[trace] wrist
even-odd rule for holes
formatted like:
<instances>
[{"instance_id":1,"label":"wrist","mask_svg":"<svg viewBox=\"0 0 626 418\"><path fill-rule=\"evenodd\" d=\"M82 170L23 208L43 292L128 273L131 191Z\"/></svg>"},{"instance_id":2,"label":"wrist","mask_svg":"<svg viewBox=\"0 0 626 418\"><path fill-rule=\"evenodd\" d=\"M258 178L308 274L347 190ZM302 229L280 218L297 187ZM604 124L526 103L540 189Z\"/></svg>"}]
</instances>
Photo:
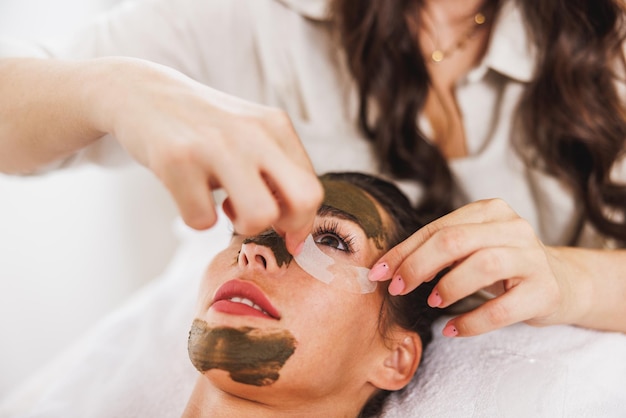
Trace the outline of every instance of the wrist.
<instances>
[{"instance_id":1,"label":"wrist","mask_svg":"<svg viewBox=\"0 0 626 418\"><path fill-rule=\"evenodd\" d=\"M586 267L586 263L580 261L586 256L580 253L580 249L569 247L552 247L547 250L554 260L551 264L561 290L561 307L557 310L558 314L557 323L573 325L581 325L587 321L593 311L595 297L594 283L589 272Z\"/></svg>"},{"instance_id":2,"label":"wrist","mask_svg":"<svg viewBox=\"0 0 626 418\"><path fill-rule=\"evenodd\" d=\"M80 81L81 87L79 101L82 114L89 126L98 137L108 134L115 134L116 123L119 118L118 113L127 111L124 104L124 98L129 92L125 91L120 81L126 78L125 59L106 57L80 61L76 63L77 72L76 76Z\"/></svg>"},{"instance_id":3,"label":"wrist","mask_svg":"<svg viewBox=\"0 0 626 418\"><path fill-rule=\"evenodd\" d=\"M626 278L625 271L626 263L626 251L620 250L607 250L572 248L557 249L566 266L564 278L571 286L571 299L569 303L569 315L566 323L594 329L626 332Z\"/></svg>"}]
</instances>

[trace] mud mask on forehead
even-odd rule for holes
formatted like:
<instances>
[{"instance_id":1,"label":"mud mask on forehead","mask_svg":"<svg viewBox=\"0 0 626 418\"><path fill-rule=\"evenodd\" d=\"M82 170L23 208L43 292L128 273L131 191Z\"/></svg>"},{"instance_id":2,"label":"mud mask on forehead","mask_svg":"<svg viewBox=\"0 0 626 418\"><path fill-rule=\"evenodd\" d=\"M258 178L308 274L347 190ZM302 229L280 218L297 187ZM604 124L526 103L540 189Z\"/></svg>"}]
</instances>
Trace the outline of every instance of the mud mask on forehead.
<instances>
[{"instance_id":1,"label":"mud mask on forehead","mask_svg":"<svg viewBox=\"0 0 626 418\"><path fill-rule=\"evenodd\" d=\"M307 273L321 282L352 293L367 294L375 291L377 284L368 279L369 268L352 265L333 258L322 251L318 246L310 234L306 239L301 253L293 259ZM378 249L383 249L384 233L382 220L374 203L363 190L349 183L321 178L325 193L324 205L337 209L356 219L368 238L373 239Z\"/></svg>"}]
</instances>

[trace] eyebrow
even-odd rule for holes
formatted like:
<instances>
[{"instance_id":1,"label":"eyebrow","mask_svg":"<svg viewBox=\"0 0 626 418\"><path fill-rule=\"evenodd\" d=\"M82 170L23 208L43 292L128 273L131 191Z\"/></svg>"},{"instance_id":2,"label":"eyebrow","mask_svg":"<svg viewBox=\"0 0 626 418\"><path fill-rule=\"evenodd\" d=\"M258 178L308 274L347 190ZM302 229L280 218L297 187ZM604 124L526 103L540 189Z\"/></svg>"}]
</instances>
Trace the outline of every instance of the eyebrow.
<instances>
[{"instance_id":1,"label":"eyebrow","mask_svg":"<svg viewBox=\"0 0 626 418\"><path fill-rule=\"evenodd\" d=\"M324 217L332 217L350 221L358 225L362 229L364 229L362 224L357 217L347 212L330 205L322 204L317 212L317 216ZM232 236L244 236L244 235L237 233L233 228Z\"/></svg>"},{"instance_id":2,"label":"eyebrow","mask_svg":"<svg viewBox=\"0 0 626 418\"><path fill-rule=\"evenodd\" d=\"M324 204L317 210L317 215L321 217L334 217L353 222L357 224L363 230L363 226L357 217L351 214L335 207Z\"/></svg>"}]
</instances>

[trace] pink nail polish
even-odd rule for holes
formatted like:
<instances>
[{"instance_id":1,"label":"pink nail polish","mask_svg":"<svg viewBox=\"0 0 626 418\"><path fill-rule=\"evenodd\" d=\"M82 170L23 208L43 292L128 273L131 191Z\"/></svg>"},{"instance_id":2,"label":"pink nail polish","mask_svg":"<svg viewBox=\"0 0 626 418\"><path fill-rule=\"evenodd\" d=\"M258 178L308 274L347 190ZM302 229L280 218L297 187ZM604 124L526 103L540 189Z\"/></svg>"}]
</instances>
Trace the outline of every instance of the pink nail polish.
<instances>
[{"instance_id":1,"label":"pink nail polish","mask_svg":"<svg viewBox=\"0 0 626 418\"><path fill-rule=\"evenodd\" d=\"M429 306L433 307L439 307L442 303L442 299L437 290L434 290L429 296L427 301Z\"/></svg>"},{"instance_id":2,"label":"pink nail polish","mask_svg":"<svg viewBox=\"0 0 626 418\"><path fill-rule=\"evenodd\" d=\"M380 281L388 278L389 272L389 266L384 262L375 265L368 274L369 281Z\"/></svg>"},{"instance_id":3,"label":"pink nail polish","mask_svg":"<svg viewBox=\"0 0 626 418\"><path fill-rule=\"evenodd\" d=\"M302 251L305 243L304 244L304 241L299 244L298 245L295 250L293 255L295 256L299 255Z\"/></svg>"},{"instance_id":4,"label":"pink nail polish","mask_svg":"<svg viewBox=\"0 0 626 418\"><path fill-rule=\"evenodd\" d=\"M401 276L400 277L399 275L394 277L389 286L388 290L390 294L395 296L400 294L404 291L405 287L405 283Z\"/></svg>"},{"instance_id":5,"label":"pink nail polish","mask_svg":"<svg viewBox=\"0 0 626 418\"><path fill-rule=\"evenodd\" d=\"M454 325L453 324L449 324L443 329L442 334L447 337L454 337L458 335L458 331Z\"/></svg>"}]
</instances>

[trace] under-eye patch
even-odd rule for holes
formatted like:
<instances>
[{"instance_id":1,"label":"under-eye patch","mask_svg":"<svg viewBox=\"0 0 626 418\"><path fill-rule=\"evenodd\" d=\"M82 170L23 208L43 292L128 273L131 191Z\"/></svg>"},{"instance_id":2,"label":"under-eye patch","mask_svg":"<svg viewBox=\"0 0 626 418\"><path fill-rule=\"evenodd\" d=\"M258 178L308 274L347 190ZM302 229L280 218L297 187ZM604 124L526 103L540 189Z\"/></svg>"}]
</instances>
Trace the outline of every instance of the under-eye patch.
<instances>
[{"instance_id":1,"label":"under-eye patch","mask_svg":"<svg viewBox=\"0 0 626 418\"><path fill-rule=\"evenodd\" d=\"M331 286L353 293L361 294L365 294L374 292L377 286L377 282L373 282L368 279L369 268L342 263L326 254L320 249L311 235L306 238L302 251L294 259L299 266L307 273L316 279Z\"/></svg>"}]
</instances>

